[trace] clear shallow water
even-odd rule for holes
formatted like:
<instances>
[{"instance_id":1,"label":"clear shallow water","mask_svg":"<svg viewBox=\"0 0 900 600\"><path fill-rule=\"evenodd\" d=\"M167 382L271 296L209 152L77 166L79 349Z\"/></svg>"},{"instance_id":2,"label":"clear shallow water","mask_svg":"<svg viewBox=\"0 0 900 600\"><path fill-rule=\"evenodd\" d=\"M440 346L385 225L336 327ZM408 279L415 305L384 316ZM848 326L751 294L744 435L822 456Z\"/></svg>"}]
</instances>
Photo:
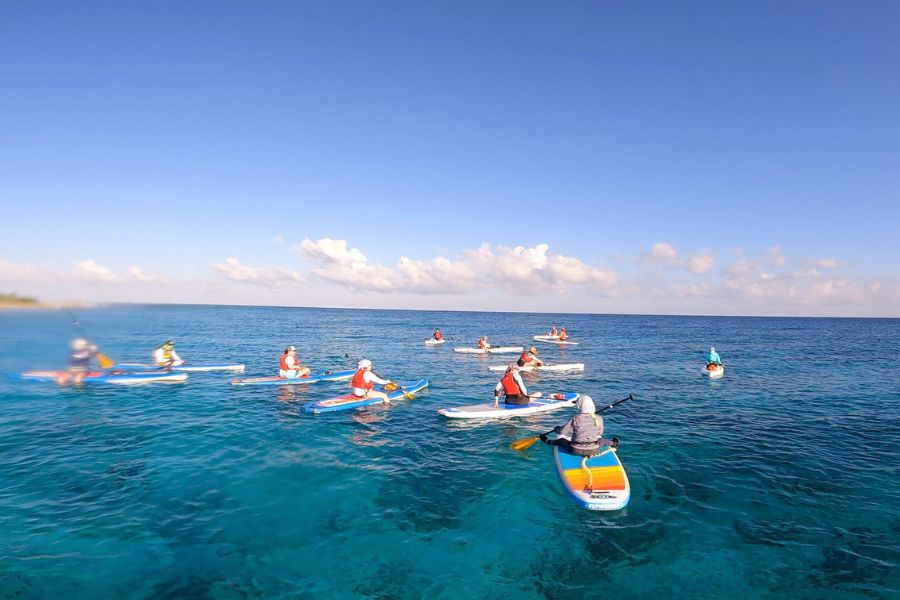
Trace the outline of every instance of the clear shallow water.
<instances>
[{"instance_id":1,"label":"clear shallow water","mask_svg":"<svg viewBox=\"0 0 900 600\"><path fill-rule=\"evenodd\" d=\"M397 379L428 378L432 387L417 399L364 411L311 416L300 413L301 404L345 392L344 382L290 388L232 387L227 374L195 374L183 385L70 389L0 380L0 597L133 598L453 597L583 598L604 594L629 597L653 596L859 598L900 595L900 320L595 316L217 307L126 307L77 311L82 323L107 354L119 361L145 361L156 344L173 336L180 354L191 362L245 362L248 376L272 374L280 349L291 342L314 368L347 368L345 355L371 357L380 374ZM451 344L431 350L420 343L437 326L466 346L486 332L494 343L523 343L553 324L565 324L580 347L539 346L545 361L586 363L585 373L529 376L532 390L589 392L599 403L634 394L635 400L606 413L607 435L621 438L620 456L629 474L633 499L623 512L595 513L580 509L566 496L556 478L550 449L538 443L524 453L509 450L510 441L563 423L566 412L478 425L450 422L435 414L438 407L487 401L498 376L485 368L508 359L452 353ZM62 366L73 329L66 314L53 311L0 312L0 372ZM710 383L699 374L703 352L712 342L728 366L724 379Z\"/></svg>"}]
</instances>

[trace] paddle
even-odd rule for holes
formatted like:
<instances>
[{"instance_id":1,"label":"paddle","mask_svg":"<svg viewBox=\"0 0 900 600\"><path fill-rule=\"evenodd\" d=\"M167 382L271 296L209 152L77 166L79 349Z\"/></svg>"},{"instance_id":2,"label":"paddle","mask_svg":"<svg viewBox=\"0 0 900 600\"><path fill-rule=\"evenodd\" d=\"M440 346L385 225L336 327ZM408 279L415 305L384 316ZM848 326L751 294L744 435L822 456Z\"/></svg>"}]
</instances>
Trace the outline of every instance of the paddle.
<instances>
[{"instance_id":1,"label":"paddle","mask_svg":"<svg viewBox=\"0 0 900 600\"><path fill-rule=\"evenodd\" d=\"M406 390L401 386L395 382L392 381L384 385L384 389L387 391L393 391L399 389L405 398L409 400L412 400L416 398L416 396Z\"/></svg>"},{"instance_id":2,"label":"paddle","mask_svg":"<svg viewBox=\"0 0 900 600\"><path fill-rule=\"evenodd\" d=\"M114 362L105 355L99 352L94 353L101 368L108 369L113 366ZM82 336L87 339L90 339L90 337L81 325L70 309L67 308L66 311L72 320L74 325L80 332Z\"/></svg>"},{"instance_id":3,"label":"paddle","mask_svg":"<svg viewBox=\"0 0 900 600\"><path fill-rule=\"evenodd\" d=\"M539 439L541 434L532 436L516 440L510 444L510 448L517 451L523 450L528 448L534 444ZM596 411L597 412L601 412L612 408L622 403L633 399L633 397L630 393L629 396L623 399L610 404ZM542 435L548 435L556 431L552 430Z\"/></svg>"}]
</instances>

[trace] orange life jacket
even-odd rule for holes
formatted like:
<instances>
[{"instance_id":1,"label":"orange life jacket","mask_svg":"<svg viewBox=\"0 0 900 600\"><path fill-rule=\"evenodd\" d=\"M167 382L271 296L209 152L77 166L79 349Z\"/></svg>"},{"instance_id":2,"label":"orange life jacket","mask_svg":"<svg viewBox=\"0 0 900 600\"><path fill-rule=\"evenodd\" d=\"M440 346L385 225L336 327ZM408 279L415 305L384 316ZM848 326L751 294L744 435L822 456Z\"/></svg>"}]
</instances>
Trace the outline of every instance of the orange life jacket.
<instances>
[{"instance_id":1,"label":"orange life jacket","mask_svg":"<svg viewBox=\"0 0 900 600\"><path fill-rule=\"evenodd\" d=\"M356 371L351 381L351 387L366 390L367 392L371 390L374 384L370 381L367 381L364 376L367 371L365 369L361 369Z\"/></svg>"},{"instance_id":2,"label":"orange life jacket","mask_svg":"<svg viewBox=\"0 0 900 600\"><path fill-rule=\"evenodd\" d=\"M564 341L567 339L567 335L565 329L563 329L565 328L561 329L559 333L559 337L560 341Z\"/></svg>"},{"instance_id":3,"label":"orange life jacket","mask_svg":"<svg viewBox=\"0 0 900 600\"><path fill-rule=\"evenodd\" d=\"M486 343L483 338L480 338L478 341L477 346L479 349L483 349L486 347Z\"/></svg>"},{"instance_id":4,"label":"orange life jacket","mask_svg":"<svg viewBox=\"0 0 900 600\"><path fill-rule=\"evenodd\" d=\"M442 339L442 335L440 332L436 331L433 336L435 340L440 340Z\"/></svg>"},{"instance_id":5,"label":"orange life jacket","mask_svg":"<svg viewBox=\"0 0 900 600\"><path fill-rule=\"evenodd\" d=\"M529 364L534 362L534 360L531 356L530 352L527 351L522 353L519 359L520 360L526 364Z\"/></svg>"},{"instance_id":6,"label":"orange life jacket","mask_svg":"<svg viewBox=\"0 0 900 600\"><path fill-rule=\"evenodd\" d=\"M520 395L521 391L517 383L514 378L514 374L512 370L508 370L504 375L501 380L505 395L509 396Z\"/></svg>"}]
</instances>

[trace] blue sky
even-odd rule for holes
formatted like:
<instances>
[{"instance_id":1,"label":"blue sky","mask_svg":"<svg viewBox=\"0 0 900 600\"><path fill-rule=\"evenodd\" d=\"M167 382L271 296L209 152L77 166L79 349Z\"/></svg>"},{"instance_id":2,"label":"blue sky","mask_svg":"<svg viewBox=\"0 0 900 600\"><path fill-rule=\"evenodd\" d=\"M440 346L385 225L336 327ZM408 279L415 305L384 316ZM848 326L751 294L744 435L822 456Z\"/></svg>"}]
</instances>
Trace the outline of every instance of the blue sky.
<instances>
[{"instance_id":1,"label":"blue sky","mask_svg":"<svg viewBox=\"0 0 900 600\"><path fill-rule=\"evenodd\" d=\"M330 2L310 3L31 3L0 6L0 64L5 79L0 98L0 203L0 288L52 299L267 303L275 304L742 314L824 314L899 315L900 146L900 5L891 2L497 3ZM346 256L327 243L323 239L346 240ZM423 263L397 268L401 256ZM450 268L434 267L436 256L450 261Z\"/></svg>"}]
</instances>

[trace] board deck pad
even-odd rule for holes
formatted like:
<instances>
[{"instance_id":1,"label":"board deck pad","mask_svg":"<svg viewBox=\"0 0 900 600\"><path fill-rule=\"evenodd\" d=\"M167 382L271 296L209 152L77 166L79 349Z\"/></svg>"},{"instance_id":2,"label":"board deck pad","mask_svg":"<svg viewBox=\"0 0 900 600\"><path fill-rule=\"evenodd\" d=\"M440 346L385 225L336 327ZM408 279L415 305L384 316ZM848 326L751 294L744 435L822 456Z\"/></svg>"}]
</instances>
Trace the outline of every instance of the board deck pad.
<instances>
[{"instance_id":1,"label":"board deck pad","mask_svg":"<svg viewBox=\"0 0 900 600\"><path fill-rule=\"evenodd\" d=\"M617 510L625 507L630 499L630 485L625 471L615 450L604 448L599 454L589 458L586 465L591 473L593 486L588 488L588 474L581 466L582 457L567 452L557 445L554 453L557 470L560 480L566 490L577 503L590 510Z\"/></svg>"}]
</instances>

